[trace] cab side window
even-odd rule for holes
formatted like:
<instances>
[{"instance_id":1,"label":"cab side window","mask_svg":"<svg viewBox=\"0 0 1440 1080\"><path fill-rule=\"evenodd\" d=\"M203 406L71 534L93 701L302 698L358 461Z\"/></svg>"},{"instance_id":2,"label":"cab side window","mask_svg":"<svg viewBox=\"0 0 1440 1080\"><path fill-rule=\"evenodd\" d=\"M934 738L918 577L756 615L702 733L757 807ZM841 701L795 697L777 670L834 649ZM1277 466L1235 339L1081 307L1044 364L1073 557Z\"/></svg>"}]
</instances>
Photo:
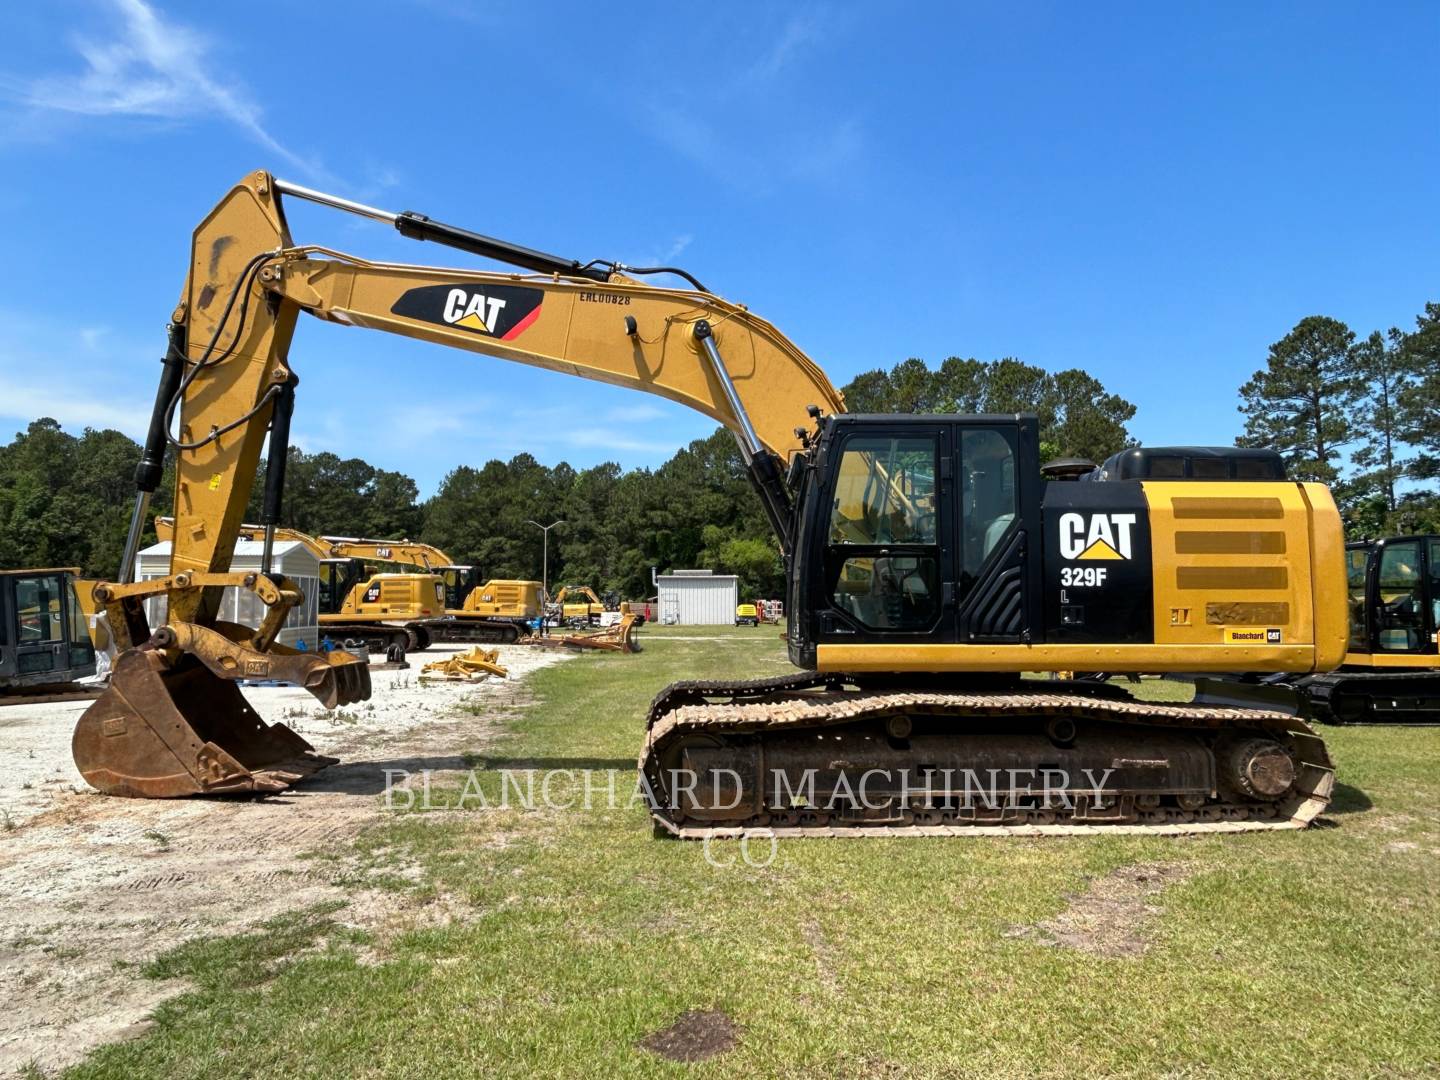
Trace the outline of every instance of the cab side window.
<instances>
[{"instance_id":1,"label":"cab side window","mask_svg":"<svg viewBox=\"0 0 1440 1080\"><path fill-rule=\"evenodd\" d=\"M1346 557L1350 644L1351 648L1368 649L1365 615L1366 601L1366 574L1369 549L1347 549Z\"/></svg>"},{"instance_id":2,"label":"cab side window","mask_svg":"<svg viewBox=\"0 0 1440 1080\"><path fill-rule=\"evenodd\" d=\"M1384 547L1379 570L1378 648L1388 651L1408 651L1418 649L1423 643L1427 614L1423 609L1423 591L1419 565L1419 541L1389 544Z\"/></svg>"},{"instance_id":3,"label":"cab side window","mask_svg":"<svg viewBox=\"0 0 1440 1080\"><path fill-rule=\"evenodd\" d=\"M60 576L52 575L15 578L16 607L19 620L19 644L32 644L58 642L63 640L61 600L62 593Z\"/></svg>"},{"instance_id":4,"label":"cab side window","mask_svg":"<svg viewBox=\"0 0 1440 1080\"><path fill-rule=\"evenodd\" d=\"M916 631L931 628L940 613L940 576L937 507L938 442L934 435L908 436L855 436L846 441L837 473L829 524L832 605L867 628Z\"/></svg>"},{"instance_id":5,"label":"cab side window","mask_svg":"<svg viewBox=\"0 0 1440 1080\"><path fill-rule=\"evenodd\" d=\"M935 484L936 468L936 443L932 437L859 437L847 441L838 474L831 514L830 538L833 544L934 544L936 540Z\"/></svg>"},{"instance_id":6,"label":"cab side window","mask_svg":"<svg viewBox=\"0 0 1440 1080\"><path fill-rule=\"evenodd\" d=\"M961 438L961 501L962 581L967 584L978 576L983 564L1009 530L1016 517L1018 508L1015 472L1015 451L1010 439L1001 430L978 428L965 430Z\"/></svg>"}]
</instances>

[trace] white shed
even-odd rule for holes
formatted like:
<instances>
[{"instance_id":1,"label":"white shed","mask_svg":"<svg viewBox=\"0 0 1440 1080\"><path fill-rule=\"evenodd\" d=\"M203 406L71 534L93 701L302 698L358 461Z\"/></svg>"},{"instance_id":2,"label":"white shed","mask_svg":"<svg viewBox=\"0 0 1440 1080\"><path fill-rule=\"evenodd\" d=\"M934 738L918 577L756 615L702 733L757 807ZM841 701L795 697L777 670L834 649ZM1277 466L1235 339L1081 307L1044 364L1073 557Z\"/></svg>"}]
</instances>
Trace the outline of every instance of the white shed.
<instances>
[{"instance_id":1,"label":"white shed","mask_svg":"<svg viewBox=\"0 0 1440 1080\"><path fill-rule=\"evenodd\" d=\"M738 578L734 575L719 575L707 570L676 570L656 577L660 623L670 625L733 625L738 600Z\"/></svg>"},{"instance_id":2,"label":"white shed","mask_svg":"<svg viewBox=\"0 0 1440 1080\"><path fill-rule=\"evenodd\" d=\"M280 644L295 647L302 640L309 649L315 649L319 641L318 620L319 560L304 544L295 541L275 542L272 553L272 571L288 578L299 587L305 598L302 604L291 611L277 638ZM231 587L224 591L218 618L257 629L263 617L265 607L258 597L247 590ZM170 571L172 546L170 541L164 541L143 549L137 556L136 580L147 580L166 576ZM260 570L263 545L260 541L237 541L230 568L237 573ZM157 597L146 600L146 615L153 630L164 624L165 618L165 598Z\"/></svg>"}]
</instances>

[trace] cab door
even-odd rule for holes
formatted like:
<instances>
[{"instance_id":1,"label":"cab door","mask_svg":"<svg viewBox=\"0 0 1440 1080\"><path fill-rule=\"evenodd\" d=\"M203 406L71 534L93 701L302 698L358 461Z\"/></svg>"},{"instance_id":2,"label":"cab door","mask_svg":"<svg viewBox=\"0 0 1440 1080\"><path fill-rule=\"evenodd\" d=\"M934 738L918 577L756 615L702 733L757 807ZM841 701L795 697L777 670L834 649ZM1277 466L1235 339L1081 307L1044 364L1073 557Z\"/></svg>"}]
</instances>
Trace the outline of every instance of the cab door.
<instances>
[{"instance_id":1,"label":"cab door","mask_svg":"<svg viewBox=\"0 0 1440 1080\"><path fill-rule=\"evenodd\" d=\"M868 422L844 426L826 482L827 497L819 525L824 528L819 627L819 643L854 643L871 642L940 643L955 641L953 605L955 581L954 516L944 510L953 497L953 424L898 422L892 425Z\"/></svg>"},{"instance_id":2,"label":"cab door","mask_svg":"<svg viewBox=\"0 0 1440 1080\"><path fill-rule=\"evenodd\" d=\"M957 453L958 495L952 511L956 536L956 640L969 644L1030 642L1032 626L1039 626L1040 537L1032 534L1039 526L1038 424L1032 417L1002 420L978 419L955 425L954 443Z\"/></svg>"},{"instance_id":3,"label":"cab door","mask_svg":"<svg viewBox=\"0 0 1440 1080\"><path fill-rule=\"evenodd\" d=\"M1370 560L1368 589L1372 652L1396 654L1433 654L1437 651L1435 597L1432 574L1440 573L1440 542L1425 536L1379 541Z\"/></svg>"},{"instance_id":4,"label":"cab door","mask_svg":"<svg viewBox=\"0 0 1440 1080\"><path fill-rule=\"evenodd\" d=\"M66 635L65 578L57 573L16 576L12 578L15 625L15 655L16 673L21 676L64 671L69 667L69 648Z\"/></svg>"}]
</instances>

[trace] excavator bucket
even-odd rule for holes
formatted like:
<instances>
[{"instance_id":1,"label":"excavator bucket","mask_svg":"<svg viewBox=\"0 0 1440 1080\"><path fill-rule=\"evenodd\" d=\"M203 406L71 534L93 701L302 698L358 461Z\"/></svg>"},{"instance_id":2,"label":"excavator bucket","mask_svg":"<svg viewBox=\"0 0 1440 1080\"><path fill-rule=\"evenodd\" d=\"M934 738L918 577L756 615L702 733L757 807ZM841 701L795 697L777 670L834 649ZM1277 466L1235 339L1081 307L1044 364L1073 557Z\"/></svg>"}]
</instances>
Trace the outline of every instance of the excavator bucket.
<instances>
[{"instance_id":1,"label":"excavator bucket","mask_svg":"<svg viewBox=\"0 0 1440 1080\"><path fill-rule=\"evenodd\" d=\"M315 753L311 745L283 724L267 724L245 700L234 680L247 676L302 684L328 708L369 697L369 674L366 662L347 653L255 653L211 631L183 624L159 630L148 646L124 651L115 663L109 688L80 718L71 741L75 763L88 783L102 793L131 797L164 798L204 794L274 793L337 761ZM163 650L184 636L192 647L170 661ZM193 650L196 643L211 650Z\"/></svg>"}]
</instances>

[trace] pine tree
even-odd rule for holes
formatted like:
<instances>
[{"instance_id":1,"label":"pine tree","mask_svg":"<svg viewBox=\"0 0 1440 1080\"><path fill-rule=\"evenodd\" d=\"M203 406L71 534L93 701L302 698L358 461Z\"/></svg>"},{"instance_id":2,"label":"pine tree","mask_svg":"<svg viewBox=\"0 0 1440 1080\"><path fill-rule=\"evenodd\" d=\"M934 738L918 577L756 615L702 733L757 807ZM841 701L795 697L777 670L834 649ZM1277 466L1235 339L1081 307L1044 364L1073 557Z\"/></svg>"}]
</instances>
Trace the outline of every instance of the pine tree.
<instances>
[{"instance_id":1,"label":"pine tree","mask_svg":"<svg viewBox=\"0 0 1440 1080\"><path fill-rule=\"evenodd\" d=\"M1242 446L1272 448L1283 454L1293 478L1334 484L1339 477L1340 448L1353 439L1351 411L1359 391L1351 353L1355 335L1343 322L1324 316L1312 316L1303 319L1284 338L1270 346L1266 368L1259 370L1239 389L1243 400L1240 410L1246 417L1244 434L1236 442Z\"/></svg>"},{"instance_id":2,"label":"pine tree","mask_svg":"<svg viewBox=\"0 0 1440 1080\"><path fill-rule=\"evenodd\" d=\"M1426 303L1424 313L1416 318L1417 329L1400 340L1399 349L1401 363L1412 374L1412 379L1399 396L1400 425L1407 441L1422 451L1409 469L1410 475L1423 480L1440 476L1440 303Z\"/></svg>"},{"instance_id":3,"label":"pine tree","mask_svg":"<svg viewBox=\"0 0 1440 1080\"><path fill-rule=\"evenodd\" d=\"M1393 327L1388 337L1377 331L1353 346L1351 352L1352 369L1360 387L1352 422L1357 445L1350 455L1355 466L1367 470L1351 481L1357 493L1373 493L1382 499L1385 513L1393 513L1397 506L1396 483L1404 475L1408 462L1402 458L1404 443L1401 428L1401 401L1408 392L1412 380L1403 358L1405 335Z\"/></svg>"}]
</instances>

